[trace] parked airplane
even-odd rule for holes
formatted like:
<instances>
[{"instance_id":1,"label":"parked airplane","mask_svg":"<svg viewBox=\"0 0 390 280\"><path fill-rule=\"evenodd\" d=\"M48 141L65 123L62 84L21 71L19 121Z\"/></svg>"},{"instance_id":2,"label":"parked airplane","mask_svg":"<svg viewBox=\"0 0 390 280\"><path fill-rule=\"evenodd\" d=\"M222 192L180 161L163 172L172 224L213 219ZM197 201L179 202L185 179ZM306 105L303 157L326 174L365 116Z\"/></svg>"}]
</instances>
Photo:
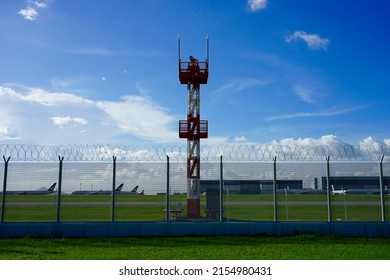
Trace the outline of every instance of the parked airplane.
<instances>
[{"instance_id":1,"label":"parked airplane","mask_svg":"<svg viewBox=\"0 0 390 280\"><path fill-rule=\"evenodd\" d=\"M72 195L111 195L113 191L109 190L91 190L89 191L76 191L72 192ZM122 190L124 183L122 183L116 188L115 193L117 195L142 195L144 194L144 190L140 193L137 192L138 188L138 186L135 187L131 192L123 191Z\"/></svg>"},{"instance_id":2,"label":"parked airplane","mask_svg":"<svg viewBox=\"0 0 390 280\"><path fill-rule=\"evenodd\" d=\"M111 195L112 193L112 191L110 190L101 190L92 194L95 195ZM121 192L122 189L124 184L123 183L119 185L115 190L115 194L119 194L117 193Z\"/></svg>"},{"instance_id":3,"label":"parked airplane","mask_svg":"<svg viewBox=\"0 0 390 280\"><path fill-rule=\"evenodd\" d=\"M140 193L137 191L139 187L138 185L134 188L133 189L133 190L129 192L130 191L120 191L115 194L119 195L144 195L144 191L143 189Z\"/></svg>"},{"instance_id":4,"label":"parked airplane","mask_svg":"<svg viewBox=\"0 0 390 280\"><path fill-rule=\"evenodd\" d=\"M380 194L380 189L378 188L359 188L344 190L342 187L341 190L335 190L333 184L332 186L332 192L333 196L335 194ZM390 194L390 188L389 190L385 184L383 191L384 194Z\"/></svg>"},{"instance_id":5,"label":"parked airplane","mask_svg":"<svg viewBox=\"0 0 390 280\"><path fill-rule=\"evenodd\" d=\"M380 189L378 188L365 188L361 189L351 189L347 190L347 193L350 194L380 194ZM383 191L384 194L390 194L390 188L389 190L385 184Z\"/></svg>"},{"instance_id":6,"label":"parked airplane","mask_svg":"<svg viewBox=\"0 0 390 280\"><path fill-rule=\"evenodd\" d=\"M333 185L331 185L332 189L332 195L339 194L346 194L347 191L342 188L340 189L342 190L335 190Z\"/></svg>"},{"instance_id":7,"label":"parked airplane","mask_svg":"<svg viewBox=\"0 0 390 280\"><path fill-rule=\"evenodd\" d=\"M24 190L10 191L6 191L6 195L47 195L55 193L54 188L55 190L56 184L57 183L53 183L50 188L46 189L47 188L43 188L36 190ZM0 192L1 196L3 192Z\"/></svg>"},{"instance_id":8,"label":"parked airplane","mask_svg":"<svg viewBox=\"0 0 390 280\"><path fill-rule=\"evenodd\" d=\"M72 192L72 195L93 195L102 194L106 194L110 195L111 193L111 191L93 190L85 191L76 191ZM124 184L122 183L117 187L115 191L118 192L120 192Z\"/></svg>"}]
</instances>

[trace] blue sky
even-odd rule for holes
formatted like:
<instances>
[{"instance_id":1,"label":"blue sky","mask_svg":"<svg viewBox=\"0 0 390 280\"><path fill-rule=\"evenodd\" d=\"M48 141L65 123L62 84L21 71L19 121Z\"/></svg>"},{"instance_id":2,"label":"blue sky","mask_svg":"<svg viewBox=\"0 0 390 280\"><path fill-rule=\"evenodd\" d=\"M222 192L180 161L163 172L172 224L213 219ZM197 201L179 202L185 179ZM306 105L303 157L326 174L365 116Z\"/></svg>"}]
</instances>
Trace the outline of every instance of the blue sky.
<instances>
[{"instance_id":1,"label":"blue sky","mask_svg":"<svg viewBox=\"0 0 390 280\"><path fill-rule=\"evenodd\" d=\"M178 119L186 119L186 86L178 83L177 38L180 33L182 60L192 55L202 61L205 57L205 42L208 34L210 42L209 84L201 86L201 118L209 121L209 139L201 141L207 144L244 143L265 143L290 139L336 140L357 145L362 142L373 141L390 146L389 90L390 34L389 25L390 1L338 1L334 0L318 1L237 0L233 1L179 0L112 1L94 0L1 0L0 31L2 37L0 49L0 143L57 144L122 144L129 145L186 143L184 139L178 139Z\"/></svg>"}]
</instances>

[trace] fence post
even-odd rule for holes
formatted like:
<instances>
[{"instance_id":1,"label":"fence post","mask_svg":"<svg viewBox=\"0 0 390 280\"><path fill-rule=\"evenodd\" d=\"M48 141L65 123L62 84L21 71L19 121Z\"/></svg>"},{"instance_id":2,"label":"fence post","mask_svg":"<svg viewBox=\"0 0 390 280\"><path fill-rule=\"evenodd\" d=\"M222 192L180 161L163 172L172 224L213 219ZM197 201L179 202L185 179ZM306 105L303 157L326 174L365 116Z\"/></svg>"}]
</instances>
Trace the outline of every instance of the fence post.
<instances>
[{"instance_id":1,"label":"fence post","mask_svg":"<svg viewBox=\"0 0 390 280\"><path fill-rule=\"evenodd\" d=\"M220 159L220 183L219 187L220 201L219 221L222 222L223 222L223 213L224 209L223 200L223 196L224 192L223 187L224 186L223 179L223 157L221 154Z\"/></svg>"},{"instance_id":2,"label":"fence post","mask_svg":"<svg viewBox=\"0 0 390 280\"><path fill-rule=\"evenodd\" d=\"M62 184L62 175L63 163L64 157L62 157L58 156L59 160L59 171L58 184L58 188L57 205L57 223L61 222L60 221L61 202Z\"/></svg>"},{"instance_id":3,"label":"fence post","mask_svg":"<svg viewBox=\"0 0 390 280\"><path fill-rule=\"evenodd\" d=\"M328 217L328 222L331 222L332 220L331 200L331 192L330 175L330 156L328 156L327 158L326 156L327 170L327 199Z\"/></svg>"},{"instance_id":4,"label":"fence post","mask_svg":"<svg viewBox=\"0 0 390 280\"><path fill-rule=\"evenodd\" d=\"M379 167L380 177L379 176L380 182L380 190L381 208L381 221L384 222L386 221L385 210L386 212L385 204L383 186L383 161L384 157L382 154L382 156L379 163Z\"/></svg>"},{"instance_id":5,"label":"fence post","mask_svg":"<svg viewBox=\"0 0 390 280\"><path fill-rule=\"evenodd\" d=\"M273 159L273 195L274 213L274 222L277 222L278 220L278 211L277 206L278 208L277 201L277 183L276 166L276 161L277 157L275 156Z\"/></svg>"},{"instance_id":6,"label":"fence post","mask_svg":"<svg viewBox=\"0 0 390 280\"><path fill-rule=\"evenodd\" d=\"M3 157L5 164L4 170L3 183L2 203L1 221L2 224L4 221L5 211L5 207L6 189L7 181L8 167L8 163L10 159L10 157L7 158L7 160L3 154Z\"/></svg>"},{"instance_id":7,"label":"fence post","mask_svg":"<svg viewBox=\"0 0 390 280\"><path fill-rule=\"evenodd\" d=\"M114 222L115 220L115 205L116 191L115 193L116 185L116 161L117 157L113 156L113 175L112 190L111 199L112 197L111 204L111 222Z\"/></svg>"},{"instance_id":8,"label":"fence post","mask_svg":"<svg viewBox=\"0 0 390 280\"><path fill-rule=\"evenodd\" d=\"M166 179L167 177L166 186L166 222L169 223L170 221L170 183L169 179L170 175L170 172L169 167L170 169L169 162L169 157L168 155L166 156L167 160L167 170Z\"/></svg>"}]
</instances>

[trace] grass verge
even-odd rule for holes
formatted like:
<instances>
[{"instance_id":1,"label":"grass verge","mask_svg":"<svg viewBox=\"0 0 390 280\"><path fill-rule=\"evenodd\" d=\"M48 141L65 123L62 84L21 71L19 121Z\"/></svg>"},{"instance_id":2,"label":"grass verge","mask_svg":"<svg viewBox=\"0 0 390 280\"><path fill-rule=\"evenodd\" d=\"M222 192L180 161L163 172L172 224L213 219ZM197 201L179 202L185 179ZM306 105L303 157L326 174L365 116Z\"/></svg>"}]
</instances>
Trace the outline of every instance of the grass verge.
<instances>
[{"instance_id":1,"label":"grass verge","mask_svg":"<svg viewBox=\"0 0 390 280\"><path fill-rule=\"evenodd\" d=\"M67 238L59 239L25 238L0 239L0 259L5 260L119 260L123 259L131 260L264 260L390 260L390 239L376 238L350 238L334 236L306 235L285 237L272 237L258 236L254 237L234 236L164 237L136 238L83 238L71 239Z\"/></svg>"}]
</instances>

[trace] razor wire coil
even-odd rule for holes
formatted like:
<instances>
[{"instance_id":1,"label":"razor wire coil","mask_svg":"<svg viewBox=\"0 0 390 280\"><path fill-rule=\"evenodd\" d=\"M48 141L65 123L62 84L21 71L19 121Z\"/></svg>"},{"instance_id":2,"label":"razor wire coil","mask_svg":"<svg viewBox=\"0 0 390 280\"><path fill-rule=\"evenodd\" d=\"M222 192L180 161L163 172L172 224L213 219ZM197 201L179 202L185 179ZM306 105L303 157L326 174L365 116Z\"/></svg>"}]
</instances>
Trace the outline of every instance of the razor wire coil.
<instances>
[{"instance_id":1,"label":"razor wire coil","mask_svg":"<svg viewBox=\"0 0 390 280\"><path fill-rule=\"evenodd\" d=\"M225 161L271 161L276 157L278 161L324 161L326 157L330 157L332 161L378 161L383 157L384 160L390 160L390 148L361 146L357 147L340 145L330 146L318 145L314 146L269 144L249 145L227 144L225 145L203 145L200 152L202 161L216 161L222 156ZM167 156L173 161L185 161L187 158L187 147L184 145L171 145L137 146L129 145L125 146L115 145L60 145L56 146L48 145L1 144L0 145L0 154L5 158L10 157L12 161L57 161L59 156L63 157L67 161L111 161L115 156L118 161L165 161Z\"/></svg>"}]
</instances>

